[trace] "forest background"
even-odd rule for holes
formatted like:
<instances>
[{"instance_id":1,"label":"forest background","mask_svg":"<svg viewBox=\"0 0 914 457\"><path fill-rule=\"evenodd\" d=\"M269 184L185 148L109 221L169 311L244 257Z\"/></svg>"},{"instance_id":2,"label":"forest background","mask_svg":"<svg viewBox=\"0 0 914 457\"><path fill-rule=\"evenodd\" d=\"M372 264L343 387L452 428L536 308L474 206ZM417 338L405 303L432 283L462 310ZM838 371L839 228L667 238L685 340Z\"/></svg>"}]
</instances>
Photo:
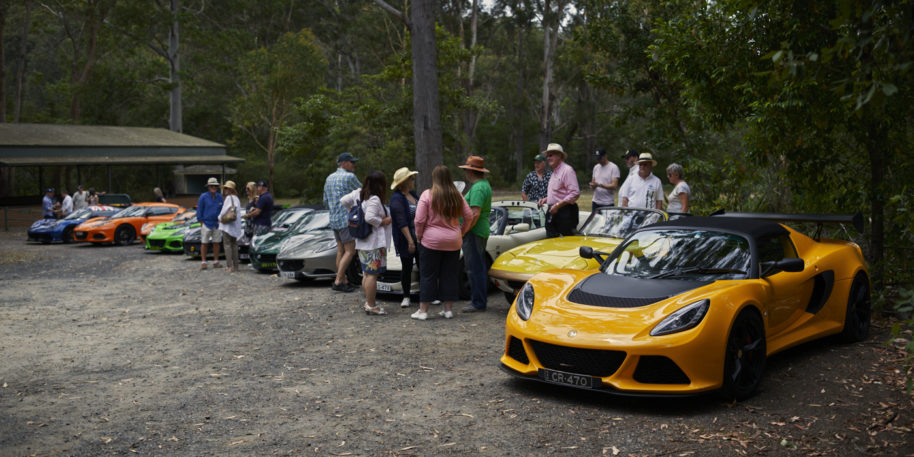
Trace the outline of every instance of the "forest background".
<instances>
[{"instance_id":1,"label":"forest background","mask_svg":"<svg viewBox=\"0 0 914 457\"><path fill-rule=\"evenodd\" d=\"M589 181L594 149L602 146L625 171L619 156L629 147L652 153L660 163L656 175L672 162L683 164L692 189L693 213L706 214L716 209L810 213L864 213L868 228L857 240L864 246L873 276L876 307L908 319L914 306L914 193L911 189L914 109L914 0L719 0L488 0L414 0L434 7L435 33L442 158L455 171L470 153L484 156L494 188L517 189L539 151L550 141L563 144L583 186ZM347 150L359 158L358 174L379 168L389 177L398 167L421 165L414 146L410 4L406 1L351 0L0 0L0 121L162 127L226 144L229 154L245 158L234 180L270 179L276 197L320 202L324 177L336 168L336 155ZM142 197L153 187L148 169L119 170L115 186ZM83 184L105 188L105 169L82 171ZM38 177L26 169L16 171L17 186L29 193ZM54 175L59 184L74 187L75 170L62 168Z\"/></svg>"}]
</instances>

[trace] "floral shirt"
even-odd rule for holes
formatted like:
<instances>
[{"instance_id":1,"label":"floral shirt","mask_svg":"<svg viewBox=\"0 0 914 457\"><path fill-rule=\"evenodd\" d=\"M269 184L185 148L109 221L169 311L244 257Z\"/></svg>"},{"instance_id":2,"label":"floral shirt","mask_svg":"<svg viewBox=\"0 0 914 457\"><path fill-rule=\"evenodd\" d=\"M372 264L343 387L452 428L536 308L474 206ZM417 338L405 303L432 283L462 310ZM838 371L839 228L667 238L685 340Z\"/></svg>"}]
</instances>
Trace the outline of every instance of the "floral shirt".
<instances>
[{"instance_id":1,"label":"floral shirt","mask_svg":"<svg viewBox=\"0 0 914 457\"><path fill-rule=\"evenodd\" d=\"M522 185L522 192L527 195L528 201L537 201L547 196L547 188L552 172L547 169L541 180L535 170L531 172L526 176Z\"/></svg>"}]
</instances>

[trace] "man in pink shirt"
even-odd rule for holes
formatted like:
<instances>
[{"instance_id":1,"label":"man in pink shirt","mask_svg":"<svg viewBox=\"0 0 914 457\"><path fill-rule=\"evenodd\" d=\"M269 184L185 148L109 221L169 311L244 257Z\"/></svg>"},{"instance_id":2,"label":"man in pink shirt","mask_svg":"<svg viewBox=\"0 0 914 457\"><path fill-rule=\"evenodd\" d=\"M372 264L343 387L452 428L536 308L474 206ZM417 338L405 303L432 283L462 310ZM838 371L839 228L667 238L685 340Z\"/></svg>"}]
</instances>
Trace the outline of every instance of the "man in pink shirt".
<instances>
[{"instance_id":1,"label":"man in pink shirt","mask_svg":"<svg viewBox=\"0 0 914 457\"><path fill-rule=\"evenodd\" d=\"M579 211L576 202L580 195L580 191L574 169L564 161L568 157L560 144L550 143L544 153L548 164L553 170L547 189L547 197L540 200L539 205L546 204L550 205L546 228L548 237L567 236L573 235L577 227Z\"/></svg>"}]
</instances>

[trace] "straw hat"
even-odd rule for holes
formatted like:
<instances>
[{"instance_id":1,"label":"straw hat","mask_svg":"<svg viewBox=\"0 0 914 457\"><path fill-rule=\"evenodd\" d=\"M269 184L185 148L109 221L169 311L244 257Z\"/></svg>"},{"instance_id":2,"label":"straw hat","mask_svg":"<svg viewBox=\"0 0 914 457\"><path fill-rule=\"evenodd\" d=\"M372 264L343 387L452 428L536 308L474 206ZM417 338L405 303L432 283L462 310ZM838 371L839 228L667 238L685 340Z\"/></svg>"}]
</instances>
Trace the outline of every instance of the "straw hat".
<instances>
[{"instance_id":1,"label":"straw hat","mask_svg":"<svg viewBox=\"0 0 914 457\"><path fill-rule=\"evenodd\" d=\"M556 143L549 143L545 151L543 151L543 155L548 156L550 152L557 152L561 154L563 158L563 160L567 158L567 155L563 148L560 144Z\"/></svg>"},{"instance_id":2,"label":"straw hat","mask_svg":"<svg viewBox=\"0 0 914 457\"><path fill-rule=\"evenodd\" d=\"M638 161L639 165L641 163L648 162L652 163L652 167L657 165L657 161L653 159L651 153L645 152L639 155Z\"/></svg>"},{"instance_id":3,"label":"straw hat","mask_svg":"<svg viewBox=\"0 0 914 457\"><path fill-rule=\"evenodd\" d=\"M230 180L227 180L224 185L223 187L226 188L233 189L231 190L236 190L236 186L234 182Z\"/></svg>"},{"instance_id":4,"label":"straw hat","mask_svg":"<svg viewBox=\"0 0 914 457\"><path fill-rule=\"evenodd\" d=\"M210 178L209 178L206 184L207 188L209 186L220 186L220 184L217 178L213 177L212 177Z\"/></svg>"},{"instance_id":5,"label":"straw hat","mask_svg":"<svg viewBox=\"0 0 914 457\"><path fill-rule=\"evenodd\" d=\"M410 171L407 167L403 167L395 171L392 183L391 190L395 190L398 186L414 175L418 174L418 171Z\"/></svg>"},{"instance_id":6,"label":"straw hat","mask_svg":"<svg viewBox=\"0 0 914 457\"><path fill-rule=\"evenodd\" d=\"M488 169L484 168L484 160L482 157L473 155L468 157L465 165L458 166L460 168L467 169L476 171L484 173L489 173Z\"/></svg>"}]
</instances>

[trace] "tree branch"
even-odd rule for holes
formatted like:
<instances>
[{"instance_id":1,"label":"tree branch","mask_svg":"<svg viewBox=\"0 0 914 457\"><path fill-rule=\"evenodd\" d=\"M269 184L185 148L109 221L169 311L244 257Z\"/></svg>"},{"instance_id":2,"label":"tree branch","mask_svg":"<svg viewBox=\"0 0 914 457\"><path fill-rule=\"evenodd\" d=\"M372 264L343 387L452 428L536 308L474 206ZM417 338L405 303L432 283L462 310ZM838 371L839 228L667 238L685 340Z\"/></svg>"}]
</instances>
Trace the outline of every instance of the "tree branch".
<instances>
[{"instance_id":1,"label":"tree branch","mask_svg":"<svg viewBox=\"0 0 914 457\"><path fill-rule=\"evenodd\" d=\"M387 12L392 16L404 23L408 27L410 27L410 23L404 14L400 11L388 4L382 0L373 0L376 4Z\"/></svg>"}]
</instances>

